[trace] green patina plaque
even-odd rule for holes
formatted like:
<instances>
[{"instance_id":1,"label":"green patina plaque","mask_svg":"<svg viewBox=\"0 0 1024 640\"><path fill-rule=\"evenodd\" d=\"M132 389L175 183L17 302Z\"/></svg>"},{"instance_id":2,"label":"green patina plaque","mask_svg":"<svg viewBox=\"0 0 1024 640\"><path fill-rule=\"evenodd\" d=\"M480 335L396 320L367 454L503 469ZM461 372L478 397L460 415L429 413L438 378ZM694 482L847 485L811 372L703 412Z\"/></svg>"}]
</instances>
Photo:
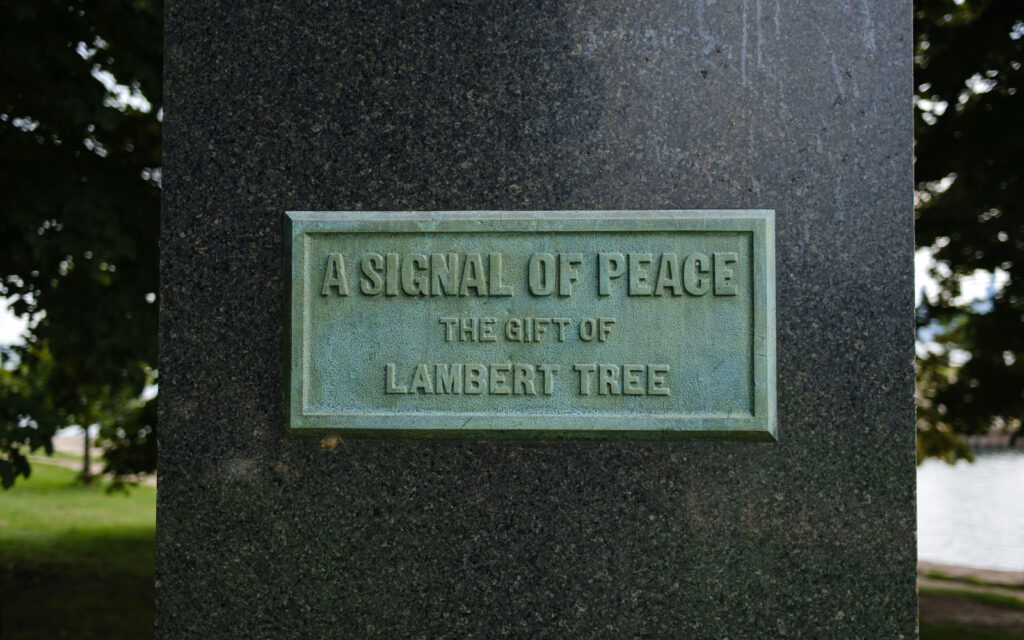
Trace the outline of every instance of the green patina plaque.
<instances>
[{"instance_id":1,"label":"green patina plaque","mask_svg":"<svg viewBox=\"0 0 1024 640\"><path fill-rule=\"evenodd\" d=\"M287 212L286 217L286 415L290 433L308 432L400 437L728 439L773 440L777 437L775 411L774 236L773 211L667 210L659 211Z\"/></svg>"}]
</instances>

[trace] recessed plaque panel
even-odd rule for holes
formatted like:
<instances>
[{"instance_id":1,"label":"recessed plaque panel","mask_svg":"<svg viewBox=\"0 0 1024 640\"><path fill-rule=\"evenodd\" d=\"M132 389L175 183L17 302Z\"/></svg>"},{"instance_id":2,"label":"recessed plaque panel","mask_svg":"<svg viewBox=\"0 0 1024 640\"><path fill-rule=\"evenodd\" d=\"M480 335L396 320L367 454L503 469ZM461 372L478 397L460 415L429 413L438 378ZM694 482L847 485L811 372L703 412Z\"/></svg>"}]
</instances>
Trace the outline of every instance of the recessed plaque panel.
<instances>
[{"instance_id":1,"label":"recessed plaque panel","mask_svg":"<svg viewBox=\"0 0 1024 640\"><path fill-rule=\"evenodd\" d=\"M286 218L287 274L286 413L290 432L328 432L351 436L518 438L775 439L774 235L772 211L668 211L418 212L288 212Z\"/></svg>"}]
</instances>

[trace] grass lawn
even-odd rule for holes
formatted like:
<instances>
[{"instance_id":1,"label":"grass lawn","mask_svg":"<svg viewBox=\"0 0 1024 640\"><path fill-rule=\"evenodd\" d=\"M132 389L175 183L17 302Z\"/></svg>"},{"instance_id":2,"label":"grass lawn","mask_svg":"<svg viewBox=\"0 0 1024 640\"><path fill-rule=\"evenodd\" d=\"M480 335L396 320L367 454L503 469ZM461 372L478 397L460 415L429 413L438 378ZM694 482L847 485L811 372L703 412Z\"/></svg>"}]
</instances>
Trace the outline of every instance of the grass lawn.
<instances>
[{"instance_id":1,"label":"grass lawn","mask_svg":"<svg viewBox=\"0 0 1024 640\"><path fill-rule=\"evenodd\" d=\"M154 614L154 547L156 490L152 487L133 487L128 494L107 495L103 486L85 487L75 483L76 470L36 462L31 479L19 481L12 490L0 491L0 640L75 638L79 640L152 638ZM977 628L954 622L924 619L921 623L921 640L1024 640L1024 635ZM981 594L959 589L952 582L949 588L922 590L922 594L950 598L949 604L971 603L1021 615L1021 601L1002 595Z\"/></svg>"},{"instance_id":2,"label":"grass lawn","mask_svg":"<svg viewBox=\"0 0 1024 640\"><path fill-rule=\"evenodd\" d=\"M85 487L74 483L76 471L37 462L29 480L19 480L13 489L0 492L0 636L3 640L69 638L86 639L128 639L153 637L154 573L155 487L132 487L129 494L108 495L102 486Z\"/></svg>"},{"instance_id":3,"label":"grass lawn","mask_svg":"<svg viewBox=\"0 0 1024 640\"><path fill-rule=\"evenodd\" d=\"M947 588L919 587L919 593L923 594L955 597L960 599L983 603L1006 609L1024 610L1024 600L1019 598L1005 595L998 593L987 593L974 591L963 589Z\"/></svg>"}]
</instances>

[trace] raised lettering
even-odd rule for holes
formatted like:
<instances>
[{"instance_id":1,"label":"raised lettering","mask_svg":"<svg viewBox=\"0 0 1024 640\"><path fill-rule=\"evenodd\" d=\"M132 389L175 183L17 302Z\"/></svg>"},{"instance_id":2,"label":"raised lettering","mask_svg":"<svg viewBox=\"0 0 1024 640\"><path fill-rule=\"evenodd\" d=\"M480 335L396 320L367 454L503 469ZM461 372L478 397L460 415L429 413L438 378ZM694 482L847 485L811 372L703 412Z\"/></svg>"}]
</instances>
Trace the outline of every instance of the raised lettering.
<instances>
[{"instance_id":1,"label":"raised lettering","mask_svg":"<svg viewBox=\"0 0 1024 640\"><path fill-rule=\"evenodd\" d=\"M497 319L493 317L485 317L480 319L480 342L493 342L497 341L497 337L495 330Z\"/></svg>"},{"instance_id":2,"label":"raised lettering","mask_svg":"<svg viewBox=\"0 0 1024 640\"><path fill-rule=\"evenodd\" d=\"M486 366L481 364L465 364L465 393L471 395L479 395L487 392L487 374L488 370Z\"/></svg>"},{"instance_id":3,"label":"raised lettering","mask_svg":"<svg viewBox=\"0 0 1024 640\"><path fill-rule=\"evenodd\" d=\"M681 271L677 254L671 252L662 254L658 270L657 283L654 292L655 296L663 296L666 288L671 289L672 296L680 296L684 293L683 288Z\"/></svg>"},{"instance_id":4,"label":"raised lettering","mask_svg":"<svg viewBox=\"0 0 1024 640\"><path fill-rule=\"evenodd\" d=\"M733 270L728 266L734 264L738 261L738 255L734 252L717 252L713 254L714 282L714 295L719 296L733 296L737 295L737 291L735 283L732 278Z\"/></svg>"},{"instance_id":5,"label":"raised lettering","mask_svg":"<svg viewBox=\"0 0 1024 640\"><path fill-rule=\"evenodd\" d=\"M476 296L487 296L487 286L481 254L479 253L467 253L466 258L459 295L465 297L470 295L469 290L474 288Z\"/></svg>"},{"instance_id":6,"label":"raised lettering","mask_svg":"<svg viewBox=\"0 0 1024 640\"><path fill-rule=\"evenodd\" d=\"M651 264L653 259L651 253L629 253L629 279L628 296L648 296L652 294L652 290L648 272L643 267Z\"/></svg>"},{"instance_id":7,"label":"raised lettering","mask_svg":"<svg viewBox=\"0 0 1024 640\"><path fill-rule=\"evenodd\" d=\"M592 377L598 367L593 364L574 364L573 369L579 373L580 385L580 395L587 396L592 395L591 387Z\"/></svg>"},{"instance_id":8,"label":"raised lettering","mask_svg":"<svg viewBox=\"0 0 1024 640\"><path fill-rule=\"evenodd\" d=\"M582 253L559 253L559 296L565 297L571 295L572 291L572 283L578 281L579 277L579 272L573 267L582 264Z\"/></svg>"},{"instance_id":9,"label":"raised lettering","mask_svg":"<svg viewBox=\"0 0 1024 640\"><path fill-rule=\"evenodd\" d=\"M458 321L458 318L448 317L440 317L439 322L445 326L445 342L452 342L455 338L455 332Z\"/></svg>"},{"instance_id":10,"label":"raised lettering","mask_svg":"<svg viewBox=\"0 0 1024 640\"><path fill-rule=\"evenodd\" d=\"M552 323L550 318L536 318L534 321L534 337L536 342L540 342L545 334L548 326Z\"/></svg>"},{"instance_id":11,"label":"raised lettering","mask_svg":"<svg viewBox=\"0 0 1024 640\"><path fill-rule=\"evenodd\" d=\"M644 389L641 383L641 375L644 371L644 365L622 364L623 382L623 394L628 395L644 395Z\"/></svg>"},{"instance_id":12,"label":"raised lettering","mask_svg":"<svg viewBox=\"0 0 1024 640\"><path fill-rule=\"evenodd\" d=\"M424 296L429 295L429 276L427 271L429 263L427 256L420 254L410 254L405 256L402 262L402 289L405 294L412 296Z\"/></svg>"},{"instance_id":13,"label":"raised lettering","mask_svg":"<svg viewBox=\"0 0 1024 640\"><path fill-rule=\"evenodd\" d=\"M490 393L498 395L507 395L511 391L508 377L512 368L511 364L491 364L489 368L490 372Z\"/></svg>"},{"instance_id":14,"label":"raised lettering","mask_svg":"<svg viewBox=\"0 0 1024 640\"><path fill-rule=\"evenodd\" d=\"M597 320L594 318L584 318L580 324L579 333L581 340L588 342L593 340L597 334Z\"/></svg>"},{"instance_id":15,"label":"raised lettering","mask_svg":"<svg viewBox=\"0 0 1024 640\"><path fill-rule=\"evenodd\" d=\"M553 255L549 253L539 253L531 256L528 265L528 278L530 293L539 296L546 296L553 293L556 285L555 270L555 259Z\"/></svg>"},{"instance_id":16,"label":"raised lettering","mask_svg":"<svg viewBox=\"0 0 1024 640\"><path fill-rule=\"evenodd\" d=\"M417 365L410 388L410 393L415 393L419 391L429 394L433 394L433 387L429 371L426 364L421 363Z\"/></svg>"},{"instance_id":17,"label":"raised lettering","mask_svg":"<svg viewBox=\"0 0 1024 640\"><path fill-rule=\"evenodd\" d=\"M536 371L533 365L527 364L515 364L513 371L513 394L526 395L536 395L535 382Z\"/></svg>"},{"instance_id":18,"label":"raised lettering","mask_svg":"<svg viewBox=\"0 0 1024 640\"><path fill-rule=\"evenodd\" d=\"M552 322L558 325L559 329L558 334L558 342L565 342L566 331L567 327L571 324L571 319L567 318L552 318Z\"/></svg>"},{"instance_id":19,"label":"raised lettering","mask_svg":"<svg viewBox=\"0 0 1024 640\"><path fill-rule=\"evenodd\" d=\"M603 252L598 254L599 274L599 296L608 296L611 292L611 280L621 277L625 272L626 262L622 253L614 252Z\"/></svg>"},{"instance_id":20,"label":"raised lettering","mask_svg":"<svg viewBox=\"0 0 1024 640\"><path fill-rule=\"evenodd\" d=\"M431 280L431 296L459 295L459 254L450 252L446 255L442 253L431 253L430 258Z\"/></svg>"},{"instance_id":21,"label":"raised lettering","mask_svg":"<svg viewBox=\"0 0 1024 640\"><path fill-rule=\"evenodd\" d=\"M461 394L463 387L463 364L452 364L438 363L435 367L435 393L440 394Z\"/></svg>"},{"instance_id":22,"label":"raised lettering","mask_svg":"<svg viewBox=\"0 0 1024 640\"><path fill-rule=\"evenodd\" d=\"M670 391L666 384L666 377L670 370L669 364L651 364L647 366L647 374L648 378L647 385L647 394L653 396L666 396L670 395Z\"/></svg>"},{"instance_id":23,"label":"raised lettering","mask_svg":"<svg viewBox=\"0 0 1024 640\"><path fill-rule=\"evenodd\" d=\"M399 255L395 253L388 253L386 256L385 294L388 296L398 296L399 272Z\"/></svg>"},{"instance_id":24,"label":"raised lettering","mask_svg":"<svg viewBox=\"0 0 1024 640\"><path fill-rule=\"evenodd\" d=\"M460 324L459 337L460 341L479 341L479 326L477 318L460 318Z\"/></svg>"},{"instance_id":25,"label":"raised lettering","mask_svg":"<svg viewBox=\"0 0 1024 640\"><path fill-rule=\"evenodd\" d=\"M368 253L362 257L360 264L361 270L363 277L360 282L360 289L364 295L379 295L383 290L383 284L382 271L384 264L384 257L377 253Z\"/></svg>"},{"instance_id":26,"label":"raised lettering","mask_svg":"<svg viewBox=\"0 0 1024 640\"><path fill-rule=\"evenodd\" d=\"M599 376L598 391L600 395L621 395L620 378L620 366L612 364L598 364Z\"/></svg>"},{"instance_id":27,"label":"raised lettering","mask_svg":"<svg viewBox=\"0 0 1024 640\"><path fill-rule=\"evenodd\" d=\"M554 391L554 376L560 369L560 365L550 364L537 364L537 369L540 374L542 381L543 395L552 395Z\"/></svg>"},{"instance_id":28,"label":"raised lettering","mask_svg":"<svg viewBox=\"0 0 1024 640\"><path fill-rule=\"evenodd\" d=\"M507 340L519 342L523 341L524 337L522 329L522 320L518 318L512 318L507 321L505 328L505 335Z\"/></svg>"},{"instance_id":29,"label":"raised lettering","mask_svg":"<svg viewBox=\"0 0 1024 640\"><path fill-rule=\"evenodd\" d=\"M330 253L327 259L324 281L321 292L322 296L328 296L333 288L337 288L337 295L342 296L348 296L349 292L346 277L343 257L341 253Z\"/></svg>"},{"instance_id":30,"label":"raised lettering","mask_svg":"<svg viewBox=\"0 0 1024 640\"><path fill-rule=\"evenodd\" d=\"M490 253L488 259L490 296L513 296L513 290L511 286L502 283L502 253Z\"/></svg>"},{"instance_id":31,"label":"raised lettering","mask_svg":"<svg viewBox=\"0 0 1024 640\"><path fill-rule=\"evenodd\" d=\"M409 392L406 386L396 384L395 375L395 365L389 362L386 366L386 380L385 393L390 394L405 394Z\"/></svg>"},{"instance_id":32,"label":"raised lettering","mask_svg":"<svg viewBox=\"0 0 1024 640\"><path fill-rule=\"evenodd\" d=\"M710 273L710 259L706 255L699 253L695 253L687 256L684 261L683 270L683 280L685 291L691 295L701 296L707 293L710 288L710 278L706 275Z\"/></svg>"}]
</instances>

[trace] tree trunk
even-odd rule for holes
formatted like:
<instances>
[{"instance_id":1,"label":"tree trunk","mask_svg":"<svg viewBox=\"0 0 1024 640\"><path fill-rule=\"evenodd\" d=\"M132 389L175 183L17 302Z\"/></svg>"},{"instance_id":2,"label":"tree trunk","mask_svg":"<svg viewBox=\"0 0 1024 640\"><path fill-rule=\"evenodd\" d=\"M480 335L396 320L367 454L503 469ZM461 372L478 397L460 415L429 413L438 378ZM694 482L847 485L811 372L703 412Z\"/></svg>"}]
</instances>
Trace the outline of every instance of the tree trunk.
<instances>
[{"instance_id":1,"label":"tree trunk","mask_svg":"<svg viewBox=\"0 0 1024 640\"><path fill-rule=\"evenodd\" d=\"M83 453L83 467L80 476L82 482L89 485L92 481L91 467L90 450L90 445L89 428L85 426L83 440L84 444Z\"/></svg>"}]
</instances>

